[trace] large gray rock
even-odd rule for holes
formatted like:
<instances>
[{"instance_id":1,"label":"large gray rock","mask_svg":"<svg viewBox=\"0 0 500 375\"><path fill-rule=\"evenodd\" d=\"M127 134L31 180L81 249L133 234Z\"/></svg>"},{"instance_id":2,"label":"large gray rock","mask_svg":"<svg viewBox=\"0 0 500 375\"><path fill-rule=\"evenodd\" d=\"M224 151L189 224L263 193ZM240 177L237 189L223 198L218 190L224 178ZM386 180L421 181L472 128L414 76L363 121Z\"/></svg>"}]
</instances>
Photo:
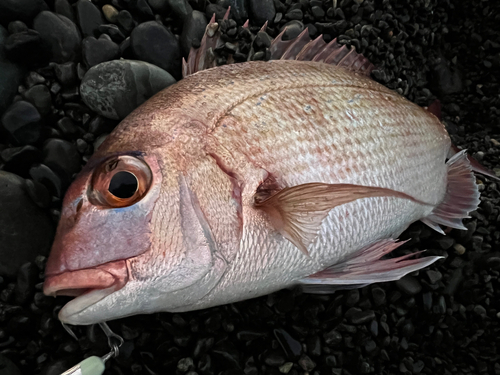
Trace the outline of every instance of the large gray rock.
<instances>
[{"instance_id":1,"label":"large gray rock","mask_svg":"<svg viewBox=\"0 0 500 375\"><path fill-rule=\"evenodd\" d=\"M167 72L154 65L145 62L132 60L114 60L116 61L105 62L97 65L88 70L83 79L80 88L80 93L83 100L92 110L107 118L121 120L141 104L158 92L176 82L174 78Z\"/></svg>"},{"instance_id":2,"label":"large gray rock","mask_svg":"<svg viewBox=\"0 0 500 375\"><path fill-rule=\"evenodd\" d=\"M52 242L54 231L54 226L48 215L35 204L29 195L27 186L24 179L12 173L0 171L0 260L0 276L14 277L22 264L34 261L38 255L47 255Z\"/></svg>"}]
</instances>

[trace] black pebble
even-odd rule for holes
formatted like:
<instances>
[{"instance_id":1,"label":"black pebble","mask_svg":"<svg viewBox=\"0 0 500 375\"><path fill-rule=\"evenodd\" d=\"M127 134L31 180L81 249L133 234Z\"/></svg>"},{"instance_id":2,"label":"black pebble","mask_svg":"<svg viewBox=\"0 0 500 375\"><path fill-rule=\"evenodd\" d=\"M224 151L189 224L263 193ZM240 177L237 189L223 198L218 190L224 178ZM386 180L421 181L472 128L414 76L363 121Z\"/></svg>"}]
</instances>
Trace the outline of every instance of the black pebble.
<instances>
[{"instance_id":1,"label":"black pebble","mask_svg":"<svg viewBox=\"0 0 500 375\"><path fill-rule=\"evenodd\" d=\"M44 60L45 58L45 52L42 47L40 35L37 31L29 29L31 30L16 32L9 36L5 44L5 53L9 59L23 65L32 65Z\"/></svg>"},{"instance_id":2,"label":"black pebble","mask_svg":"<svg viewBox=\"0 0 500 375\"><path fill-rule=\"evenodd\" d=\"M286 30L283 36L283 40L290 40L298 36L304 29L304 25L301 21L293 20L286 23L280 28L280 32L284 30L286 27Z\"/></svg>"},{"instance_id":3,"label":"black pebble","mask_svg":"<svg viewBox=\"0 0 500 375\"><path fill-rule=\"evenodd\" d=\"M70 19L72 22L76 23L76 20L73 7L72 6L68 1L69 0L55 0L54 4L54 8L55 12Z\"/></svg>"},{"instance_id":4,"label":"black pebble","mask_svg":"<svg viewBox=\"0 0 500 375\"><path fill-rule=\"evenodd\" d=\"M111 24L106 24L104 25L100 25L99 27L99 31L100 33L104 33L110 36L112 40L116 42L117 43L121 43L124 39L125 41L126 37L119 28L118 26Z\"/></svg>"},{"instance_id":5,"label":"black pebble","mask_svg":"<svg viewBox=\"0 0 500 375\"><path fill-rule=\"evenodd\" d=\"M59 63L77 60L80 55L81 36L76 26L72 21L65 17L48 11L42 11L35 19L33 24L35 29L40 35L42 41L50 53L50 60Z\"/></svg>"},{"instance_id":6,"label":"black pebble","mask_svg":"<svg viewBox=\"0 0 500 375\"><path fill-rule=\"evenodd\" d=\"M136 25L136 24L131 14L127 10L123 10L119 12L118 17L118 22L119 24L125 31L130 32L133 30Z\"/></svg>"},{"instance_id":7,"label":"black pebble","mask_svg":"<svg viewBox=\"0 0 500 375\"><path fill-rule=\"evenodd\" d=\"M275 17L276 13L275 5L273 0L249 0L249 8L251 17L253 22L257 25L263 25L267 21L272 22Z\"/></svg>"},{"instance_id":8,"label":"black pebble","mask_svg":"<svg viewBox=\"0 0 500 375\"><path fill-rule=\"evenodd\" d=\"M81 157L73 143L60 139L50 139L45 142L43 149L43 163L58 174L64 176L69 180L74 173L78 172L81 166Z\"/></svg>"},{"instance_id":9,"label":"black pebble","mask_svg":"<svg viewBox=\"0 0 500 375\"><path fill-rule=\"evenodd\" d=\"M84 37L92 36L96 37L98 36L99 26L104 23L103 15L102 15L100 10L90 1L86 0L79 0L76 4L75 8L77 16L77 21Z\"/></svg>"},{"instance_id":10,"label":"black pebble","mask_svg":"<svg viewBox=\"0 0 500 375\"><path fill-rule=\"evenodd\" d=\"M167 0L169 6L175 14L177 16L183 19L190 14L193 10L193 9L187 0Z\"/></svg>"},{"instance_id":11,"label":"black pebble","mask_svg":"<svg viewBox=\"0 0 500 375\"><path fill-rule=\"evenodd\" d=\"M22 305L30 301L34 293L34 287L38 280L38 276L39 272L35 264L31 262L29 262L22 265L19 269L17 276L16 285L14 290L15 302L18 304Z\"/></svg>"},{"instance_id":12,"label":"black pebble","mask_svg":"<svg viewBox=\"0 0 500 375\"><path fill-rule=\"evenodd\" d=\"M2 126L7 132L15 143L19 145L34 144L40 141L42 136L42 119L39 112L31 103L24 101L18 101L11 105L5 112L2 118Z\"/></svg>"},{"instance_id":13,"label":"black pebble","mask_svg":"<svg viewBox=\"0 0 500 375\"><path fill-rule=\"evenodd\" d=\"M26 100L32 103L38 110L42 116L47 114L50 112L52 104L51 95L49 90L46 85L39 84L30 88L23 94Z\"/></svg>"},{"instance_id":14,"label":"black pebble","mask_svg":"<svg viewBox=\"0 0 500 375\"><path fill-rule=\"evenodd\" d=\"M412 276L406 276L395 282L397 283L396 284L400 290L409 295L413 295L417 294L422 290L422 286L416 278Z\"/></svg>"},{"instance_id":15,"label":"black pebble","mask_svg":"<svg viewBox=\"0 0 500 375\"><path fill-rule=\"evenodd\" d=\"M5 163L3 169L6 171L12 172L22 176L26 177L28 170L32 164L40 160L41 153L37 148L28 145L28 146L15 147L6 149L1 152L1 157Z\"/></svg>"},{"instance_id":16,"label":"black pebble","mask_svg":"<svg viewBox=\"0 0 500 375\"><path fill-rule=\"evenodd\" d=\"M302 20L303 16L303 14L301 10L299 9L295 9L291 10L285 14L285 17L290 20Z\"/></svg>"},{"instance_id":17,"label":"black pebble","mask_svg":"<svg viewBox=\"0 0 500 375\"><path fill-rule=\"evenodd\" d=\"M207 25L207 21L203 13L195 10L185 18L184 24L180 38L181 45L184 56L188 55L194 41L199 45L200 42L204 34Z\"/></svg>"},{"instance_id":18,"label":"black pebble","mask_svg":"<svg viewBox=\"0 0 500 375\"><path fill-rule=\"evenodd\" d=\"M165 70L171 74L176 78L180 78L180 58L181 56L179 43L176 37L167 29L162 25L155 21L150 21L141 24L135 28L131 34L131 47L136 57L137 58L155 65Z\"/></svg>"},{"instance_id":19,"label":"black pebble","mask_svg":"<svg viewBox=\"0 0 500 375\"><path fill-rule=\"evenodd\" d=\"M83 60L87 64L88 68L94 66L102 62L113 60L118 58L120 54L120 49L118 45L112 41L108 35L104 34L97 39L93 37L87 37L83 40L82 45Z\"/></svg>"},{"instance_id":20,"label":"black pebble","mask_svg":"<svg viewBox=\"0 0 500 375\"><path fill-rule=\"evenodd\" d=\"M206 8L206 9L205 13L208 19L212 19L211 18L215 13L216 20L222 19L225 14L227 10L227 9L222 6L218 4L208 4Z\"/></svg>"},{"instance_id":21,"label":"black pebble","mask_svg":"<svg viewBox=\"0 0 500 375\"><path fill-rule=\"evenodd\" d=\"M52 64L53 69L56 77L60 83L64 86L68 86L72 85L77 82L76 66L74 62L69 62L62 64Z\"/></svg>"},{"instance_id":22,"label":"black pebble","mask_svg":"<svg viewBox=\"0 0 500 375\"><path fill-rule=\"evenodd\" d=\"M51 194L59 198L62 198L63 187L63 183L58 175L48 167L43 164L36 164L31 168L29 172L30 176L33 180L42 184L48 189Z\"/></svg>"}]
</instances>

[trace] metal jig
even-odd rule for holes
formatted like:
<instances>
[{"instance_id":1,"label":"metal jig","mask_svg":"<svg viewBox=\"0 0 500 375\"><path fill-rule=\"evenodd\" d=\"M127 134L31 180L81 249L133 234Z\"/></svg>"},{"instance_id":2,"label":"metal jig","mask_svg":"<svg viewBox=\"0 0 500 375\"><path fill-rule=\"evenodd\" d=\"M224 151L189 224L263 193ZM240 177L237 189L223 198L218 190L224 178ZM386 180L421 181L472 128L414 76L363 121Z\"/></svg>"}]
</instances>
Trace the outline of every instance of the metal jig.
<instances>
[{"instance_id":1,"label":"metal jig","mask_svg":"<svg viewBox=\"0 0 500 375\"><path fill-rule=\"evenodd\" d=\"M85 359L70 369L60 375L101 375L105 369L105 364L110 358L114 357L116 358L119 354L119 349L124 341L122 337L113 332L105 322L99 323L99 325L107 337L109 346L111 351L102 357L92 356ZM78 340L78 338L68 325L62 323L63 327L74 339Z\"/></svg>"}]
</instances>

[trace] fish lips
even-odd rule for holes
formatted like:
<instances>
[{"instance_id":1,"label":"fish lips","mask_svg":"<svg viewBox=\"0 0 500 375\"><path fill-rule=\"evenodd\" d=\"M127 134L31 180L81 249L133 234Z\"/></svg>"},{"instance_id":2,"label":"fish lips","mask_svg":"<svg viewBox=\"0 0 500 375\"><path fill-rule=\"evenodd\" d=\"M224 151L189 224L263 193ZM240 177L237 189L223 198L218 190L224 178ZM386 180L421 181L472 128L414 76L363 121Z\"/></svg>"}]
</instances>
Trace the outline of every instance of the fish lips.
<instances>
[{"instance_id":1,"label":"fish lips","mask_svg":"<svg viewBox=\"0 0 500 375\"><path fill-rule=\"evenodd\" d=\"M74 296L76 298L67 303L59 312L59 319L64 322L70 321L71 316L79 313L103 299L109 295L123 288L129 279L129 275L126 260L118 260L101 265L97 267L64 272L59 274L47 275L44 284L43 293L48 296Z\"/></svg>"}]
</instances>

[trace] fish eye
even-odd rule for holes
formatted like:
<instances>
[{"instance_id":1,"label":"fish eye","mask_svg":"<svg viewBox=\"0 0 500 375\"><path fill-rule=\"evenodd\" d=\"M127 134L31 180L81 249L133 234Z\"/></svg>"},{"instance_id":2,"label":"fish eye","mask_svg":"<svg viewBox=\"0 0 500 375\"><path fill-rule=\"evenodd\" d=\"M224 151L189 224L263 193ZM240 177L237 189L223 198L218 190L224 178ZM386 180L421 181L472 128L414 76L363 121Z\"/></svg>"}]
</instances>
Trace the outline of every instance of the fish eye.
<instances>
[{"instance_id":1,"label":"fish eye","mask_svg":"<svg viewBox=\"0 0 500 375\"><path fill-rule=\"evenodd\" d=\"M92 184L89 193L89 199L92 204L108 208L114 208L130 206L136 203L143 198L151 186L152 180L152 173L146 162L139 158L128 155L122 155L104 161L101 165L96 168L92 177Z\"/></svg>"},{"instance_id":2,"label":"fish eye","mask_svg":"<svg viewBox=\"0 0 500 375\"><path fill-rule=\"evenodd\" d=\"M131 198L136 192L138 187L138 183L137 179L134 174L127 171L121 171L115 174L114 174L109 183L108 190L111 194L119 198L124 199Z\"/></svg>"}]
</instances>

